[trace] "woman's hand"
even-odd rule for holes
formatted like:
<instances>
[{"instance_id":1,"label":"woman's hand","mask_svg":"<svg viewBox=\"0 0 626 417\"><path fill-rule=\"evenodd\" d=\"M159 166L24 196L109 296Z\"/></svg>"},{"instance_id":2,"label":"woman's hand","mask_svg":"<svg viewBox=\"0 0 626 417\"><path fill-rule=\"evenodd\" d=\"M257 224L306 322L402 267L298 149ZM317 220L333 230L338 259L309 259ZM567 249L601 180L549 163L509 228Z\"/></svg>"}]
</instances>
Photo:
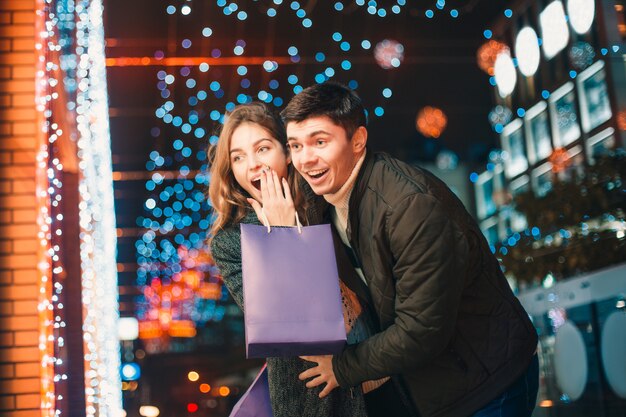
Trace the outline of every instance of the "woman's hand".
<instances>
[{"instance_id":1,"label":"woman's hand","mask_svg":"<svg viewBox=\"0 0 626 417\"><path fill-rule=\"evenodd\" d=\"M295 226L295 208L287 181L283 178L279 179L277 173L272 170L265 170L261 176L261 184L262 204L251 198L246 199L252 206L258 217L261 221L265 214L270 226Z\"/></svg>"}]
</instances>

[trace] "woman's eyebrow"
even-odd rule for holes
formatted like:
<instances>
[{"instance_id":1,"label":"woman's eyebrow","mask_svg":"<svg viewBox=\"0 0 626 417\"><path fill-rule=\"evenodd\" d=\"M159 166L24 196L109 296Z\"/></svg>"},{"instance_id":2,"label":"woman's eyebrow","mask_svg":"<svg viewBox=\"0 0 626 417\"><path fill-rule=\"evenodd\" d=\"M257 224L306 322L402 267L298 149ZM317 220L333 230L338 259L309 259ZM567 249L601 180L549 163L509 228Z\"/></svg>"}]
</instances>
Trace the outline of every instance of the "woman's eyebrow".
<instances>
[{"instance_id":1,"label":"woman's eyebrow","mask_svg":"<svg viewBox=\"0 0 626 417\"><path fill-rule=\"evenodd\" d=\"M267 138L261 138L253 143L252 146L253 147L257 146L259 144L264 141L271 141L271 139ZM229 153L230 154L237 152L242 152L242 149L238 148L234 148L230 150Z\"/></svg>"}]
</instances>

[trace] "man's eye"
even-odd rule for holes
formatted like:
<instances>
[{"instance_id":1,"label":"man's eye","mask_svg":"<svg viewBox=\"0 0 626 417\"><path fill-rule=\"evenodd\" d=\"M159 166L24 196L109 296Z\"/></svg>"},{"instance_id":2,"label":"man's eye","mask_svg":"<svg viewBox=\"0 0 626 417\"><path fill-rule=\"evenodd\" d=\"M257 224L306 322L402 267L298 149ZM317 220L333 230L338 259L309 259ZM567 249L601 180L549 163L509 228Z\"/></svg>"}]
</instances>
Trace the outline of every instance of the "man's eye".
<instances>
[{"instance_id":1,"label":"man's eye","mask_svg":"<svg viewBox=\"0 0 626 417\"><path fill-rule=\"evenodd\" d=\"M299 145L294 143L295 144L288 144L288 148L294 150L299 148Z\"/></svg>"},{"instance_id":2,"label":"man's eye","mask_svg":"<svg viewBox=\"0 0 626 417\"><path fill-rule=\"evenodd\" d=\"M317 145L321 145L325 144L325 141L323 140L317 140Z\"/></svg>"}]
</instances>

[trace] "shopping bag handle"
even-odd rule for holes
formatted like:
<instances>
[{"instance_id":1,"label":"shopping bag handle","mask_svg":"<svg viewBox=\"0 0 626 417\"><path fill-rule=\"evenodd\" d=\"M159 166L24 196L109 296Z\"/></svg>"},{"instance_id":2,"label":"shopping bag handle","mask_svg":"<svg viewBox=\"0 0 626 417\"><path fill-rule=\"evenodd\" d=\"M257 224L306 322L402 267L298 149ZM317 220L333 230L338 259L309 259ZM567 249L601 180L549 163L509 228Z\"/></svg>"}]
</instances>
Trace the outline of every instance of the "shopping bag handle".
<instances>
[{"instance_id":1,"label":"shopping bag handle","mask_svg":"<svg viewBox=\"0 0 626 417\"><path fill-rule=\"evenodd\" d=\"M268 235L271 231L271 227L268 220L263 208L261 210L261 219L260 219L263 224L267 229L267 230ZM299 234L302 234L302 225L299 219L299 217L297 211L295 212L296 226L298 229Z\"/></svg>"}]
</instances>

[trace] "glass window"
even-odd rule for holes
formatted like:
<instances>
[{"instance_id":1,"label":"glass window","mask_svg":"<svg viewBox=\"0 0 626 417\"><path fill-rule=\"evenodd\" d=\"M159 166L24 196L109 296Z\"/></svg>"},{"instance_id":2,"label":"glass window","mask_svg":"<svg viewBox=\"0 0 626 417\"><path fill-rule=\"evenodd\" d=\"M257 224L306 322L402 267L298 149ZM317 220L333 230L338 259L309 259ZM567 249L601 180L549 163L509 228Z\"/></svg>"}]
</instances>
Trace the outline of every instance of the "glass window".
<instances>
[{"instance_id":1,"label":"glass window","mask_svg":"<svg viewBox=\"0 0 626 417\"><path fill-rule=\"evenodd\" d=\"M611 118L612 114L611 108L609 100L604 67L604 62L598 61L579 75L578 80L580 95L581 120L584 132L588 132L599 126Z\"/></svg>"},{"instance_id":2,"label":"glass window","mask_svg":"<svg viewBox=\"0 0 626 417\"><path fill-rule=\"evenodd\" d=\"M505 127L501 136L502 148L507 154L505 161L505 173L507 177L511 178L525 171L528 167L528 161L526 155L521 119L516 119Z\"/></svg>"},{"instance_id":3,"label":"glass window","mask_svg":"<svg viewBox=\"0 0 626 417\"><path fill-rule=\"evenodd\" d=\"M552 147L547 106L546 102L541 102L536 105L527 111L525 120L527 144L529 153L529 163L535 163L549 157L552 151Z\"/></svg>"},{"instance_id":4,"label":"glass window","mask_svg":"<svg viewBox=\"0 0 626 417\"><path fill-rule=\"evenodd\" d=\"M591 138L587 139L586 146L586 151L588 160L591 165L594 164L597 157L608 154L615 146L616 141L613 128L608 128L599 133Z\"/></svg>"},{"instance_id":5,"label":"glass window","mask_svg":"<svg viewBox=\"0 0 626 417\"><path fill-rule=\"evenodd\" d=\"M574 87L573 83L569 82L554 92L550 99L550 108L552 124L552 129L555 141L555 146L559 147L563 147L577 140L580 136L579 118L577 113L575 100Z\"/></svg>"},{"instance_id":6,"label":"glass window","mask_svg":"<svg viewBox=\"0 0 626 417\"><path fill-rule=\"evenodd\" d=\"M494 214L497 208L493 199L494 187L494 178L492 172L488 171L480 174L476 183L476 195L477 211L478 217L482 219L490 216Z\"/></svg>"},{"instance_id":7,"label":"glass window","mask_svg":"<svg viewBox=\"0 0 626 417\"><path fill-rule=\"evenodd\" d=\"M534 192L537 197L542 197L546 195L552 188L552 163L547 162L532 171L532 184Z\"/></svg>"}]
</instances>

